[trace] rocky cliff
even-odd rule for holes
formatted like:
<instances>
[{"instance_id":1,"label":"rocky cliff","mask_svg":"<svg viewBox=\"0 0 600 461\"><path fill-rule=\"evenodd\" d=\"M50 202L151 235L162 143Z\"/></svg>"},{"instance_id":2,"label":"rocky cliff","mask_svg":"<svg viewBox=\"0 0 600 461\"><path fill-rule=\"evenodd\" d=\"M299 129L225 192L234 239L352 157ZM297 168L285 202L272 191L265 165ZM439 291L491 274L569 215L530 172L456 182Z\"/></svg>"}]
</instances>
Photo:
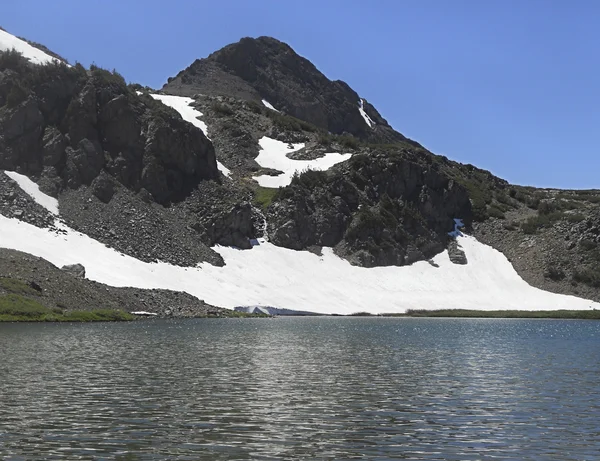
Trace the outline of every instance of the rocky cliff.
<instances>
[{"instance_id":1,"label":"rocky cliff","mask_svg":"<svg viewBox=\"0 0 600 461\"><path fill-rule=\"evenodd\" d=\"M216 96L227 96L260 102L264 99L280 111L335 134L347 133L372 142L385 142L406 141L405 137L392 129L372 105L362 98L343 81L331 81L308 60L300 56L288 45L270 37L242 38L238 43L231 44L203 59L198 59L166 83L162 90L171 94L190 96L197 94ZM366 121L360 110L361 106L371 122Z\"/></svg>"},{"instance_id":2,"label":"rocky cliff","mask_svg":"<svg viewBox=\"0 0 600 461\"><path fill-rule=\"evenodd\" d=\"M203 179L219 179L213 146L201 132L182 120L179 114L147 97L141 97L128 87L121 76L96 67L87 70L78 65L72 68L58 62L37 67L16 53L9 52L0 54L0 169L18 170L29 175L44 175L47 189L54 195L64 188L76 189L82 185L91 186L96 196L104 202L110 201L117 183L137 192L143 189L149 193L155 201L163 204L183 200Z\"/></svg>"}]
</instances>

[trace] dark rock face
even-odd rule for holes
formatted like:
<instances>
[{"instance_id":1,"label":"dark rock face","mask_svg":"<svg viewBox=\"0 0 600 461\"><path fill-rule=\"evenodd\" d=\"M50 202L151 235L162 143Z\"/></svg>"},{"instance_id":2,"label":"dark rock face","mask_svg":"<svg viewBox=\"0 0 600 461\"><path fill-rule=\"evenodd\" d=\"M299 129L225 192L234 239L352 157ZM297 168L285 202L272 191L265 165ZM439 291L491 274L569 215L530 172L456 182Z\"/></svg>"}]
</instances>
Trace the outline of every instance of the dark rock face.
<instances>
[{"instance_id":1,"label":"dark rock face","mask_svg":"<svg viewBox=\"0 0 600 461\"><path fill-rule=\"evenodd\" d=\"M224 95L249 100L259 101L264 98L282 112L306 121L335 134L348 133L373 142L384 142L407 141L405 137L393 130L372 105L365 103L364 109L375 124L372 128L366 123L359 111L359 95L344 82L330 80L324 75L308 60L300 56L288 45L270 37L245 38L212 54L208 58L197 60L162 87L168 93L189 96L199 93L210 95Z\"/></svg>"},{"instance_id":2,"label":"dark rock face","mask_svg":"<svg viewBox=\"0 0 600 461\"><path fill-rule=\"evenodd\" d=\"M282 190L268 210L269 235L273 243L292 249L306 249L312 246L334 246L337 252L355 264L368 267L391 265L402 265L429 258L446 248L449 232L453 227L453 218L459 217L470 223L471 209L467 191L438 170L435 163L428 164L409 152L374 152L369 155L361 154L327 172L309 171L294 179L292 185Z\"/></svg>"},{"instance_id":3,"label":"dark rock face","mask_svg":"<svg viewBox=\"0 0 600 461\"><path fill-rule=\"evenodd\" d=\"M455 264L462 265L467 265L468 261L464 252L458 245L457 240L450 240L448 244L448 253L450 261Z\"/></svg>"},{"instance_id":4,"label":"dark rock face","mask_svg":"<svg viewBox=\"0 0 600 461\"><path fill-rule=\"evenodd\" d=\"M61 181L58 187L76 189L82 185L93 185L94 192L103 202L112 198L110 176L118 183L136 192L143 188L151 194L154 201L164 204L182 200L202 180L219 178L213 146L200 130L182 120L178 113L146 96L140 97L116 74L97 68L87 71L80 66L69 68L60 64L33 67L24 58L20 61L0 60L0 141L0 169L16 170L29 175L48 175Z\"/></svg>"}]
</instances>

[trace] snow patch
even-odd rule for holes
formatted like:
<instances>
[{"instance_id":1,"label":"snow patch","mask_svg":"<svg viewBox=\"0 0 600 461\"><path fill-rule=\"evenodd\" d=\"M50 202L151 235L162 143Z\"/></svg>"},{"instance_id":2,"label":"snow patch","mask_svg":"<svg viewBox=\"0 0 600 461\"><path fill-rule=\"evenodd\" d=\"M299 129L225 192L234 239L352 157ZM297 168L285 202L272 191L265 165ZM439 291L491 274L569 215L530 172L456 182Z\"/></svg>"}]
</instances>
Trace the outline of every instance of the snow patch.
<instances>
[{"instance_id":1,"label":"snow patch","mask_svg":"<svg viewBox=\"0 0 600 461\"><path fill-rule=\"evenodd\" d=\"M19 52L30 61L35 64L46 64L52 62L63 62L58 59L47 54L39 49L34 47L25 41L1 29L0 30L0 51L7 51L13 49Z\"/></svg>"},{"instance_id":2,"label":"snow patch","mask_svg":"<svg viewBox=\"0 0 600 461\"><path fill-rule=\"evenodd\" d=\"M205 122L198 119L198 117L202 117L203 114L192 106L190 105L195 101L191 98L178 96L158 94L150 94L151 97L176 110L184 120L199 128L209 140L207 126ZM217 160L217 167L226 177L230 177L230 170Z\"/></svg>"},{"instance_id":3,"label":"snow patch","mask_svg":"<svg viewBox=\"0 0 600 461\"><path fill-rule=\"evenodd\" d=\"M267 101L264 99L262 99L262 103L268 108L277 112L281 112L278 110Z\"/></svg>"},{"instance_id":4,"label":"snow patch","mask_svg":"<svg viewBox=\"0 0 600 461\"><path fill-rule=\"evenodd\" d=\"M375 123L368 115L364 109L364 99L360 98L362 99L359 99L359 108L358 108L361 115L367 124L368 126L372 128Z\"/></svg>"},{"instance_id":5,"label":"snow patch","mask_svg":"<svg viewBox=\"0 0 600 461\"><path fill-rule=\"evenodd\" d=\"M17 183L22 190L26 193L37 203L53 214L58 216L59 213L58 200L40 191L39 186L28 177L18 173L10 171L3 172L10 178Z\"/></svg>"},{"instance_id":6,"label":"snow patch","mask_svg":"<svg viewBox=\"0 0 600 461\"><path fill-rule=\"evenodd\" d=\"M273 139L265 136L259 140L261 150L256 158L257 163L263 167L283 171L283 173L277 176L264 175L252 177L258 182L260 186L273 188L282 187L289 185L294 174L308 169L319 170L326 170L337 164L350 158L352 154L326 153L323 157L313 160L294 160L287 157L287 154L295 152L305 147L305 143L290 144Z\"/></svg>"},{"instance_id":7,"label":"snow patch","mask_svg":"<svg viewBox=\"0 0 600 461\"><path fill-rule=\"evenodd\" d=\"M510 263L501 253L471 237L461 236L457 238L470 262L464 266L456 266L449 259L446 251L433 258L434 265L422 260L410 266L366 268L357 267L336 256L331 248L324 248L322 256L278 247L262 240L249 251L226 247L215 247L227 264L222 268L203 263L196 267L180 267L161 262L147 263L122 254L60 223L58 232L39 228L16 219L0 216L0 246L26 252L47 259L58 267L78 262L85 266L87 278L114 286L168 289L187 292L213 305L232 309L239 306L274 306L278 308L327 314L351 314L357 312L383 313L404 312L408 309L440 309L445 308L547 310L600 308L600 304L570 296L553 294L531 287L520 278Z\"/></svg>"},{"instance_id":8,"label":"snow patch","mask_svg":"<svg viewBox=\"0 0 600 461\"><path fill-rule=\"evenodd\" d=\"M600 309L600 303L570 296L551 293L532 287L522 280L502 253L462 233L456 237L470 263L463 266L452 264L446 251L435 256L431 262L421 261L409 266L364 268L354 266L335 255L332 248L324 248L321 255L274 246L261 237L251 251L219 246L213 247L223 258L226 265L220 268L203 262L196 267L174 266L163 262L147 263L120 253L56 220L55 230L39 228L19 220L0 215L0 247L15 249L41 257L59 267L79 262L85 266L87 279L118 287L159 288L187 292L213 305L233 309L248 305L263 312L277 313L286 310L327 314L350 314L358 312L381 313L401 313L409 309L444 309L453 308L491 310L515 310ZM9 176L39 203L51 211L59 212L55 200L39 191L37 185L22 175L9 171Z\"/></svg>"},{"instance_id":9,"label":"snow patch","mask_svg":"<svg viewBox=\"0 0 600 461\"><path fill-rule=\"evenodd\" d=\"M133 311L135 312L130 312L131 314L141 316L157 316L158 314L145 311Z\"/></svg>"}]
</instances>

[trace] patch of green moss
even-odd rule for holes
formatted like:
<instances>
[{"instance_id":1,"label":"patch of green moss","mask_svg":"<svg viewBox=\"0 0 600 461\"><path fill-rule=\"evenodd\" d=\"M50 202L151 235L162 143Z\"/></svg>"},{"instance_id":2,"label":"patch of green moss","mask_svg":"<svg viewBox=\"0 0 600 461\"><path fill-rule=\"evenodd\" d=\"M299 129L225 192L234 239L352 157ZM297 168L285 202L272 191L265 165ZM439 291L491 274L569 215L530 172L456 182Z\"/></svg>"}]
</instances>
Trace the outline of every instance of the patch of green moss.
<instances>
[{"instance_id":1,"label":"patch of green moss","mask_svg":"<svg viewBox=\"0 0 600 461\"><path fill-rule=\"evenodd\" d=\"M36 300L17 294L8 294L4 295L0 295L0 322L81 322L104 321L127 321L134 320L134 316L126 312L120 310L102 309L98 309L86 311L75 311L63 312L60 308L50 309L44 306Z\"/></svg>"},{"instance_id":2,"label":"patch of green moss","mask_svg":"<svg viewBox=\"0 0 600 461\"><path fill-rule=\"evenodd\" d=\"M28 295L32 295L34 296L39 295L39 292L33 288L28 284L24 281L12 278L6 277L0 277L0 289L13 294Z\"/></svg>"},{"instance_id":3,"label":"patch of green moss","mask_svg":"<svg viewBox=\"0 0 600 461\"><path fill-rule=\"evenodd\" d=\"M254 204L264 209L268 208L270 206L278 192L278 188L270 188L259 186L254 190Z\"/></svg>"},{"instance_id":4,"label":"patch of green moss","mask_svg":"<svg viewBox=\"0 0 600 461\"><path fill-rule=\"evenodd\" d=\"M466 318L539 318L562 319L600 319L600 310L567 310L545 311L533 311L501 310L488 311L478 310L452 309L445 309L443 310L409 310L403 315L411 317L443 317Z\"/></svg>"}]
</instances>

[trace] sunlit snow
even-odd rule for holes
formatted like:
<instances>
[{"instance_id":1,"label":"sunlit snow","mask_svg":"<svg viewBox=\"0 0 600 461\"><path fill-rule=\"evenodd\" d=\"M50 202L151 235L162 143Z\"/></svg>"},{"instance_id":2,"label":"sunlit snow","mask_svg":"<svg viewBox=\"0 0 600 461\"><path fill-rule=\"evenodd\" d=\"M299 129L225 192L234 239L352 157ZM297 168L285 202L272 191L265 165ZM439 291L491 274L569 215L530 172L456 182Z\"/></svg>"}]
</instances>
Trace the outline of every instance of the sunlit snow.
<instances>
[{"instance_id":1,"label":"sunlit snow","mask_svg":"<svg viewBox=\"0 0 600 461\"><path fill-rule=\"evenodd\" d=\"M549 293L530 287L517 274L502 254L470 237L458 237L459 243L463 248L470 264L464 266L452 264L446 252L437 255L433 261L437 267L427 262L419 262L407 267L362 268L353 266L334 255L330 248L324 248L322 257L311 253L280 248L263 241L249 251L226 247L215 247L227 264L222 268L204 263L195 268L184 268L163 263L146 263L120 253L59 223L64 233L55 233L17 220L0 216L0 246L19 250L45 258L57 266L75 263L84 264L89 279L115 286L129 286L141 288L161 288L187 292L213 305L229 308L239 306L260 305L321 313L349 314L360 311L373 313L402 312L409 308L418 309L460 308L471 309L579 309L600 308L600 304L574 297Z\"/></svg>"},{"instance_id":2,"label":"sunlit snow","mask_svg":"<svg viewBox=\"0 0 600 461\"><path fill-rule=\"evenodd\" d=\"M262 103L268 108L277 112L280 112L274 106L264 99L262 99Z\"/></svg>"},{"instance_id":3,"label":"sunlit snow","mask_svg":"<svg viewBox=\"0 0 600 461\"><path fill-rule=\"evenodd\" d=\"M180 114L183 119L191 123L198 128L202 130L205 136L209 139L207 127L206 123L198 119L204 115L192 106L190 105L195 101L191 98L178 96L158 94L150 94L153 98L174 109ZM217 160L217 167L226 177L230 177L230 170Z\"/></svg>"},{"instance_id":4,"label":"sunlit snow","mask_svg":"<svg viewBox=\"0 0 600 461\"><path fill-rule=\"evenodd\" d=\"M368 115L364 109L364 101L361 97L361 99L359 99L359 108L358 108L361 115L369 127L371 127L375 124L371 118Z\"/></svg>"},{"instance_id":5,"label":"sunlit snow","mask_svg":"<svg viewBox=\"0 0 600 461\"><path fill-rule=\"evenodd\" d=\"M18 173L10 171L5 171L5 174L17 183L21 189L29 195L33 200L51 213L55 215L59 214L58 200L40 191L39 186L28 177Z\"/></svg>"},{"instance_id":6,"label":"sunlit snow","mask_svg":"<svg viewBox=\"0 0 600 461\"><path fill-rule=\"evenodd\" d=\"M322 256L307 252L290 250L272 245L262 239L250 251L220 246L215 247L227 264L222 268L205 263L186 268L163 263L147 263L122 254L87 236L71 229L57 220L55 224L59 232L39 228L14 218L0 216L0 247L16 249L47 259L57 266L76 263L84 264L87 278L110 285L169 289L187 292L213 305L229 308L240 306L271 306L285 309L333 314L349 314L360 311L375 313L403 312L407 309L439 309L443 308L544 310L600 308L600 304L579 298L545 292L530 286L520 278L510 263L501 253L471 237L460 235L457 240L470 262L466 265L454 265L445 251L433 258L431 263L423 261L404 267L359 268L336 256L331 248L324 248ZM39 203L53 204L52 200L20 178L18 183Z\"/></svg>"},{"instance_id":7,"label":"sunlit snow","mask_svg":"<svg viewBox=\"0 0 600 461\"><path fill-rule=\"evenodd\" d=\"M350 158L352 154L327 153L322 157L312 160L295 160L288 158L286 154L292 153L305 147L305 143L289 144L268 137L264 137L259 140L261 150L256 158L257 163L262 167L275 169L283 172L282 174L275 176L264 175L253 177L261 186L273 188L282 187L289 185L294 174L308 169L317 170L326 170L330 168L334 165Z\"/></svg>"},{"instance_id":8,"label":"sunlit snow","mask_svg":"<svg viewBox=\"0 0 600 461\"><path fill-rule=\"evenodd\" d=\"M59 60L32 46L28 43L5 31L0 28L0 51L7 51L13 49L19 52L33 63L38 64L45 64L54 61L59 61Z\"/></svg>"}]
</instances>

